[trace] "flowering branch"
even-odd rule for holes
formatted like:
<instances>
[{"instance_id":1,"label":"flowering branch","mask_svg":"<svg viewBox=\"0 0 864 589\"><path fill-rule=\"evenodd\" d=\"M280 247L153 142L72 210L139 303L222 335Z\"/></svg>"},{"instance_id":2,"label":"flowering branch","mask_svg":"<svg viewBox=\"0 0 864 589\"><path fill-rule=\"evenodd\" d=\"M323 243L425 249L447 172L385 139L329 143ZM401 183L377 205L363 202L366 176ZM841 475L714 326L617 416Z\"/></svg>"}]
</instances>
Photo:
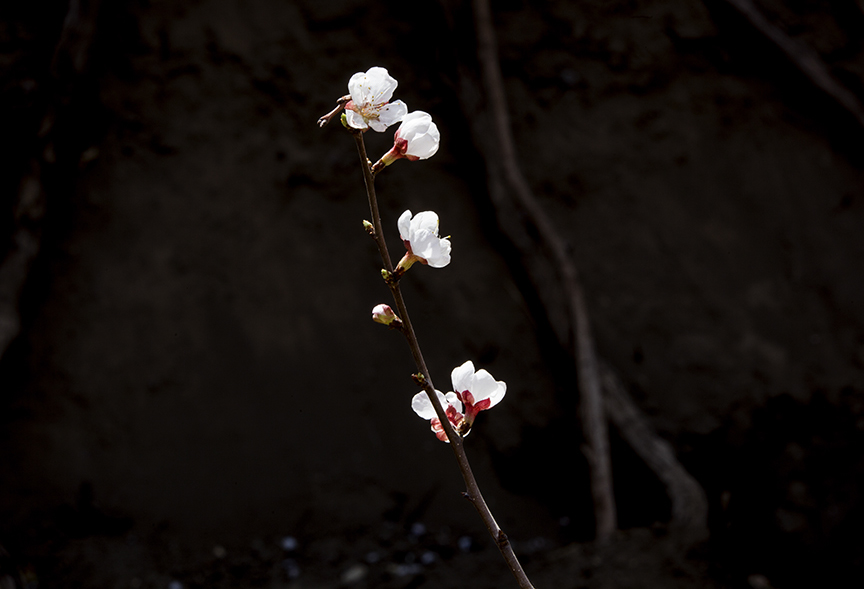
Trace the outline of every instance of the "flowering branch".
<instances>
[{"instance_id":1,"label":"flowering branch","mask_svg":"<svg viewBox=\"0 0 864 589\"><path fill-rule=\"evenodd\" d=\"M464 451L463 437L469 433L477 413L490 408L502 400L506 392L506 384L493 378L483 369L475 372L473 363L469 361L453 370L451 376L455 392L444 394L435 389L418 342L400 287L400 279L417 261L432 268L442 268L450 263L450 240L438 235L438 216L430 210L413 215L409 209L401 215L398 222L399 233L407 252L395 268L389 254L383 230L374 183L375 176L398 159L413 161L427 159L437 152L440 140L438 128L427 113L420 111L408 113L406 105L400 101L389 102L398 84L383 67L374 67L353 75L348 84L349 94L339 99L336 108L318 120L318 126L323 127L344 109L341 119L343 125L354 137L359 155L372 221L363 221L366 232L374 238L384 265L382 275L391 292L398 314L385 304L377 305L372 312L372 320L402 332L405 337L418 370L412 377L423 390L412 398L411 406L421 418L430 420L432 429L438 439L450 443L466 486L464 496L472 502L522 589L533 589L512 548L506 535L497 524L482 495ZM401 120L401 124L395 135L393 148L373 166L368 157L363 136L368 129L380 132Z\"/></svg>"}]
</instances>

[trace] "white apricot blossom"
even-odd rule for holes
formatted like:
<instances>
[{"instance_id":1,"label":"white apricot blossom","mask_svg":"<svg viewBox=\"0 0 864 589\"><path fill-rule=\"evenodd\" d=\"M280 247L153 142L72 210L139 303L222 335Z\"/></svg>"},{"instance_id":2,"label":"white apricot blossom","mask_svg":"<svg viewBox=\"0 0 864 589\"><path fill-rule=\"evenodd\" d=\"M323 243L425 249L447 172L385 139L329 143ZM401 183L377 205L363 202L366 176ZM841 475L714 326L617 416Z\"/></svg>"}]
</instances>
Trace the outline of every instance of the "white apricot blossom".
<instances>
[{"instance_id":1,"label":"white apricot blossom","mask_svg":"<svg viewBox=\"0 0 864 589\"><path fill-rule=\"evenodd\" d=\"M399 218L398 225L400 236L408 251L397 266L396 273L400 275L418 261L434 268L441 268L447 266L450 262L451 243L448 238L440 238L438 234L439 220L437 214L431 211L425 211L413 216L410 210L406 210Z\"/></svg>"},{"instance_id":2,"label":"white apricot blossom","mask_svg":"<svg viewBox=\"0 0 864 589\"><path fill-rule=\"evenodd\" d=\"M366 73L360 72L356 73L349 79L348 88L351 99L345 105L346 122L351 127L364 130L371 127L374 131L383 132L389 126L401 121L407 113L407 105L400 100L389 102L399 83L384 68L376 66L371 68Z\"/></svg>"},{"instance_id":3,"label":"white apricot blossom","mask_svg":"<svg viewBox=\"0 0 864 589\"><path fill-rule=\"evenodd\" d=\"M497 405L506 394L506 383L496 380L484 369L475 372L473 362L468 361L451 371L451 379L455 392L449 392L445 395L436 390L436 394L454 430L461 436L467 436L478 413ZM440 420L426 393L421 391L412 400L412 407L420 418L431 420L432 430L441 441L448 441Z\"/></svg>"},{"instance_id":4,"label":"white apricot blossom","mask_svg":"<svg viewBox=\"0 0 864 589\"><path fill-rule=\"evenodd\" d=\"M411 161L427 159L437 152L440 144L440 132L428 113L421 111L414 111L404 116L400 126L394 136L394 145L389 152L381 158L381 162L386 166L401 158L405 158Z\"/></svg>"},{"instance_id":5,"label":"white apricot blossom","mask_svg":"<svg viewBox=\"0 0 864 589\"><path fill-rule=\"evenodd\" d=\"M449 443L445 431L429 398L425 391L421 391L412 398L412 408L418 416L424 419L430 420L432 430L436 435L439 440ZM436 389L435 393L447 417L454 429L458 431L463 421L462 408L462 404L454 393L450 392L445 395Z\"/></svg>"},{"instance_id":6,"label":"white apricot blossom","mask_svg":"<svg viewBox=\"0 0 864 589\"><path fill-rule=\"evenodd\" d=\"M479 412L490 408L498 404L506 394L506 384L502 381L496 381L484 368L475 372L473 363L468 361L452 371L451 378L456 397L466 406L464 414L466 423L470 427Z\"/></svg>"}]
</instances>

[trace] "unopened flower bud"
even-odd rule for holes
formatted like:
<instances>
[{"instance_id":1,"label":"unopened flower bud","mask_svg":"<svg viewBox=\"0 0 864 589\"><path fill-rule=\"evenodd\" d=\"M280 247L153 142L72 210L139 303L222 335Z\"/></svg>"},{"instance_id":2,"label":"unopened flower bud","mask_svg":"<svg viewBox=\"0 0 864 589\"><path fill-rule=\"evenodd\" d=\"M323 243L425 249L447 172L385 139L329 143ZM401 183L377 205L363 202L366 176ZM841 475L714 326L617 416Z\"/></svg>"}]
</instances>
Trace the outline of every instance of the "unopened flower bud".
<instances>
[{"instance_id":1,"label":"unopened flower bud","mask_svg":"<svg viewBox=\"0 0 864 589\"><path fill-rule=\"evenodd\" d=\"M390 325L396 321L400 321L401 322L391 308L385 304L379 304L374 307L372 313L372 319L376 322L385 325Z\"/></svg>"},{"instance_id":2,"label":"unopened flower bud","mask_svg":"<svg viewBox=\"0 0 864 589\"><path fill-rule=\"evenodd\" d=\"M439 130L429 114L422 111L415 111L404 116L400 127L394 135L394 145L389 152L384 155L376 165L378 169L388 166L398 159L405 158L411 161L416 161L422 159L427 159L438 151L440 140Z\"/></svg>"}]
</instances>

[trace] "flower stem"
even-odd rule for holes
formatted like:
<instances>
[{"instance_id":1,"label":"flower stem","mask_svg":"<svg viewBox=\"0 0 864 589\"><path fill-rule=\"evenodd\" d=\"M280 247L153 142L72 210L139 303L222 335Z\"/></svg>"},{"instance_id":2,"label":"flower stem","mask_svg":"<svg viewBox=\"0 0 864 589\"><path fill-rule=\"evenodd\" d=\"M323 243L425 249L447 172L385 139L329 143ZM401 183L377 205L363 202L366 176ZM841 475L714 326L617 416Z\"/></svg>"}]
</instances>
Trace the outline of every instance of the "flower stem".
<instances>
[{"instance_id":1,"label":"flower stem","mask_svg":"<svg viewBox=\"0 0 864 589\"><path fill-rule=\"evenodd\" d=\"M325 115L319 118L317 123L319 127L323 127L329 123L333 118L343 110L346 104L350 101L351 97L350 95L346 95L337 100L337 106L331 111Z\"/></svg>"},{"instance_id":2,"label":"flower stem","mask_svg":"<svg viewBox=\"0 0 864 589\"><path fill-rule=\"evenodd\" d=\"M401 330L405 337L418 370L425 382L423 387L441 423L454 454L467 489L464 495L473 504L522 589L533 589L533 586L521 566L505 533L499 527L485 501L473 473L464 448L463 438L455 431L435 393L435 389L419 345L398 281L387 281L403 325ZM392 275L394 268L385 242L374 183L374 175L361 132L353 132L359 154L374 230L374 235L385 269Z\"/></svg>"}]
</instances>

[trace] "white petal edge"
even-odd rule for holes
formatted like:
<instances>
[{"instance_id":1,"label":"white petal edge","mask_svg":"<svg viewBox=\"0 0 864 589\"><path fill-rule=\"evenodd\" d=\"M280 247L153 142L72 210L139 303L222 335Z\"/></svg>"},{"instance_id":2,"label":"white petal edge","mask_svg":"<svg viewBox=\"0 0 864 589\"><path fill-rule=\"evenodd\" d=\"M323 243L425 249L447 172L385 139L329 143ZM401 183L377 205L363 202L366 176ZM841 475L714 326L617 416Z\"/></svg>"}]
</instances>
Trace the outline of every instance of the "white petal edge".
<instances>
[{"instance_id":1,"label":"white petal edge","mask_svg":"<svg viewBox=\"0 0 864 589\"><path fill-rule=\"evenodd\" d=\"M356 129L366 129L368 126L364 118L358 113L349 109L345 110L346 117L346 121L349 126Z\"/></svg>"},{"instance_id":2,"label":"white petal edge","mask_svg":"<svg viewBox=\"0 0 864 589\"><path fill-rule=\"evenodd\" d=\"M502 381L496 381L498 385L497 389L490 396L490 408L498 404L504 397L506 393L507 387L506 383Z\"/></svg>"},{"instance_id":3,"label":"white petal edge","mask_svg":"<svg viewBox=\"0 0 864 589\"><path fill-rule=\"evenodd\" d=\"M463 407L462 403L454 392L448 392L445 396L446 401L455 408L457 412L462 413L463 411ZM445 409L446 411L446 404Z\"/></svg>"},{"instance_id":4,"label":"white petal edge","mask_svg":"<svg viewBox=\"0 0 864 589\"><path fill-rule=\"evenodd\" d=\"M410 222L412 215L411 210L405 210L400 216L398 220L398 225L400 236L403 241L407 241L410 240Z\"/></svg>"},{"instance_id":5,"label":"white petal edge","mask_svg":"<svg viewBox=\"0 0 864 589\"><path fill-rule=\"evenodd\" d=\"M349 79L348 88L353 101L359 105L374 104L383 104L389 101L398 85L397 81L391 76L385 68L374 66L366 72L357 72Z\"/></svg>"},{"instance_id":6,"label":"white petal edge","mask_svg":"<svg viewBox=\"0 0 864 589\"><path fill-rule=\"evenodd\" d=\"M415 156L422 160L429 158L437 152L439 148L440 141L438 137L431 134L425 134L408 143L407 155Z\"/></svg>"},{"instance_id":7,"label":"white petal edge","mask_svg":"<svg viewBox=\"0 0 864 589\"><path fill-rule=\"evenodd\" d=\"M362 72L357 72L350 77L348 84L348 89L353 101L358 104L363 104L366 98L365 87L369 85L365 84L366 78L366 73Z\"/></svg>"},{"instance_id":8,"label":"white petal edge","mask_svg":"<svg viewBox=\"0 0 864 589\"><path fill-rule=\"evenodd\" d=\"M427 260L438 254L440 239L430 231L425 230L415 231L411 233L410 241L412 250L414 254Z\"/></svg>"},{"instance_id":9,"label":"white petal edge","mask_svg":"<svg viewBox=\"0 0 864 589\"><path fill-rule=\"evenodd\" d=\"M484 369L480 369L474 376L473 390L471 391L475 399L475 403L485 399L490 399L490 407L498 403L503 397L506 392L506 384L501 381L495 381L491 374Z\"/></svg>"},{"instance_id":10,"label":"white petal edge","mask_svg":"<svg viewBox=\"0 0 864 589\"><path fill-rule=\"evenodd\" d=\"M455 391L460 393L471 389L473 380L474 370L473 362L469 360L458 367L453 369L451 373L451 380Z\"/></svg>"},{"instance_id":11,"label":"white petal edge","mask_svg":"<svg viewBox=\"0 0 864 589\"><path fill-rule=\"evenodd\" d=\"M377 104L385 103L389 101L398 85L397 80L390 75L386 68L378 66L374 66L365 73L374 92L372 98L373 102Z\"/></svg>"},{"instance_id":12,"label":"white petal edge","mask_svg":"<svg viewBox=\"0 0 864 589\"><path fill-rule=\"evenodd\" d=\"M426 259L429 266L435 268L442 268L446 266L450 263L451 259L450 253L451 249L451 245L448 239L444 238L439 240L439 244L434 255Z\"/></svg>"},{"instance_id":13,"label":"white petal edge","mask_svg":"<svg viewBox=\"0 0 864 589\"><path fill-rule=\"evenodd\" d=\"M379 121L386 126L390 126L403 120L407 113L407 106L401 99L387 104L380 109L379 114Z\"/></svg>"},{"instance_id":14,"label":"white petal edge","mask_svg":"<svg viewBox=\"0 0 864 589\"><path fill-rule=\"evenodd\" d=\"M439 217L434 211L423 211L414 216L414 217L411 221L411 228L412 232L418 232L424 230L431 232L437 236L439 224Z\"/></svg>"},{"instance_id":15,"label":"white petal edge","mask_svg":"<svg viewBox=\"0 0 864 589\"><path fill-rule=\"evenodd\" d=\"M418 416L424 419L430 420L437 417L435 410L425 391L421 391L414 396L411 403L412 408ZM436 390L436 394L443 407L446 409L447 400L443 393Z\"/></svg>"},{"instance_id":16,"label":"white petal edge","mask_svg":"<svg viewBox=\"0 0 864 589\"><path fill-rule=\"evenodd\" d=\"M433 123L430 115L423 111L414 111L405 115L403 120L403 124L400 129L400 136L408 140L416 134L425 133Z\"/></svg>"}]
</instances>

